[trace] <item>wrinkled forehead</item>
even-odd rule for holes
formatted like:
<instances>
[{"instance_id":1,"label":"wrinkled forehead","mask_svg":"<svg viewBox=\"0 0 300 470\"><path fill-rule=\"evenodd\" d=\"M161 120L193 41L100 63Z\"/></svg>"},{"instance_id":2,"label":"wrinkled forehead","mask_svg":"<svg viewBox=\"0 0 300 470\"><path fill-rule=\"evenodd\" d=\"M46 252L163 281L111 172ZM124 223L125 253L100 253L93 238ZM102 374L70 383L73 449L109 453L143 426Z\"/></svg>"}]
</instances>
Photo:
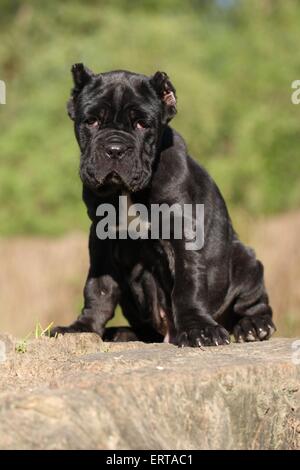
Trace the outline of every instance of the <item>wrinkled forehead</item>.
<instances>
[{"instance_id":1,"label":"wrinkled forehead","mask_svg":"<svg viewBox=\"0 0 300 470\"><path fill-rule=\"evenodd\" d=\"M157 107L159 101L156 94L150 85L148 77L141 75L118 72L112 73L102 74L93 78L92 82L86 87L82 96L82 103L87 110L99 106L105 106L114 110L118 110L131 107L145 110L147 109L154 111L155 103Z\"/></svg>"}]
</instances>

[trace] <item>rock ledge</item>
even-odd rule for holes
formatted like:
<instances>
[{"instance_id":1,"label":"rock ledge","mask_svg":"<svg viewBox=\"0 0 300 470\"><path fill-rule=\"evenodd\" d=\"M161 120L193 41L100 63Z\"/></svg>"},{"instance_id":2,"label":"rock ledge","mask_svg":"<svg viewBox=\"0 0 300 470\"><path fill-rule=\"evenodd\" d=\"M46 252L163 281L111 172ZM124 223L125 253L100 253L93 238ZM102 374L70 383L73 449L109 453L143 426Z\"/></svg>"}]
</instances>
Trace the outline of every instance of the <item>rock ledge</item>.
<instances>
[{"instance_id":1,"label":"rock ledge","mask_svg":"<svg viewBox=\"0 0 300 470\"><path fill-rule=\"evenodd\" d=\"M0 339L6 346L7 353L6 360L0 362L0 449L266 449L300 449L300 366L292 362L292 340L278 338L267 342L240 344L202 350L188 348L182 349L166 344L118 343L104 343L94 334L79 334L50 339L44 338L30 342L19 352L15 352L16 340L1 334Z\"/></svg>"}]
</instances>

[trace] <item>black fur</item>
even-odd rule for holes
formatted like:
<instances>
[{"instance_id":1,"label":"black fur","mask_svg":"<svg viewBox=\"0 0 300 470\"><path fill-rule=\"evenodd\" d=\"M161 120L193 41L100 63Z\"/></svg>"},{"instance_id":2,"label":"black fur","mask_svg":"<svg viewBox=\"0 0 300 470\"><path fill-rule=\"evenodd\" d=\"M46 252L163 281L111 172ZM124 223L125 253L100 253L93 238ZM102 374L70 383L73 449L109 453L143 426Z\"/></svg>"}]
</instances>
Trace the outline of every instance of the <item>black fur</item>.
<instances>
[{"instance_id":1,"label":"black fur","mask_svg":"<svg viewBox=\"0 0 300 470\"><path fill-rule=\"evenodd\" d=\"M183 138L167 124L176 113L176 97L174 87L165 73L159 72L151 77L124 71L95 74L77 63L73 68L74 87L68 106L69 115L74 120L76 137L81 151L80 174L83 184L83 198L92 222L89 241L90 267L84 291L84 307L80 316L70 327L56 327L52 333L94 331L108 339L137 339L148 342L161 341L168 329L170 341L182 346L201 346L229 344L231 332L237 341L267 340L275 330L263 278L263 267L253 251L240 242L233 228L223 199L216 185L208 173L189 156ZM153 203L203 203L205 208L205 246L197 251L185 250L185 240L99 240L96 235L96 209L100 203L107 202L117 205L118 195L129 194L133 202L141 202L149 206ZM132 329L107 331L104 326L113 315L119 303Z\"/></svg>"}]
</instances>

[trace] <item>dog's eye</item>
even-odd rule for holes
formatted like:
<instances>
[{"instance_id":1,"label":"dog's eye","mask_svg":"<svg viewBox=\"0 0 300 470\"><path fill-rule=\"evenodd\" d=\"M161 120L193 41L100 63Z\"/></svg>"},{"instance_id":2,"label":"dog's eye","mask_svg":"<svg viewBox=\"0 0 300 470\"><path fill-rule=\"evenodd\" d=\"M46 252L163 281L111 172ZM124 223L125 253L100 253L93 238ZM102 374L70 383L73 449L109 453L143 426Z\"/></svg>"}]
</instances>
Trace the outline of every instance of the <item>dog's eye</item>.
<instances>
[{"instance_id":1,"label":"dog's eye","mask_svg":"<svg viewBox=\"0 0 300 470\"><path fill-rule=\"evenodd\" d=\"M135 129L140 129L138 130L145 129L147 127L147 123L146 125L145 121L141 120L139 120L135 122L134 125Z\"/></svg>"},{"instance_id":2,"label":"dog's eye","mask_svg":"<svg viewBox=\"0 0 300 470\"><path fill-rule=\"evenodd\" d=\"M91 128L95 128L99 127L99 121L97 119L93 118L86 120L86 124Z\"/></svg>"}]
</instances>

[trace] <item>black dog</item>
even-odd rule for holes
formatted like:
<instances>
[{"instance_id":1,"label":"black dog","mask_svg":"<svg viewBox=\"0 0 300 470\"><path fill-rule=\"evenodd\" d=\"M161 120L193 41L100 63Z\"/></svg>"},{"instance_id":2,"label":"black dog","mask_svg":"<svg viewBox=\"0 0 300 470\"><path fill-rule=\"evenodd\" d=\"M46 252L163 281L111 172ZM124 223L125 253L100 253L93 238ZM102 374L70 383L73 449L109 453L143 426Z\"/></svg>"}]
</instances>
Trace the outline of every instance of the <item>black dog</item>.
<instances>
[{"instance_id":1,"label":"black dog","mask_svg":"<svg viewBox=\"0 0 300 470\"><path fill-rule=\"evenodd\" d=\"M241 243L233 229L224 201L217 187L206 171L189 157L183 138L167 125L176 113L176 96L174 87L165 73L159 72L150 77L125 71L94 74L81 64L75 64L72 70L75 85L68 106L68 112L75 125L75 134L81 150L80 174L83 184L83 198L92 222L89 241L90 267L84 291L84 308L78 319L68 327L56 327L51 334L71 332L96 332L110 340L127 337L148 341L170 341L182 346L220 345L229 343L231 331L237 341L267 340L275 330L263 278L263 267L252 250ZM97 221L96 211L99 204L107 202L116 206L120 194L130 196L132 202L146 205L166 203L192 204L203 203L205 209L204 246L196 251L186 250L184 241L170 237L169 241L164 240L98 239L96 232ZM132 328L105 332L105 324L111 319L118 303Z\"/></svg>"}]
</instances>

